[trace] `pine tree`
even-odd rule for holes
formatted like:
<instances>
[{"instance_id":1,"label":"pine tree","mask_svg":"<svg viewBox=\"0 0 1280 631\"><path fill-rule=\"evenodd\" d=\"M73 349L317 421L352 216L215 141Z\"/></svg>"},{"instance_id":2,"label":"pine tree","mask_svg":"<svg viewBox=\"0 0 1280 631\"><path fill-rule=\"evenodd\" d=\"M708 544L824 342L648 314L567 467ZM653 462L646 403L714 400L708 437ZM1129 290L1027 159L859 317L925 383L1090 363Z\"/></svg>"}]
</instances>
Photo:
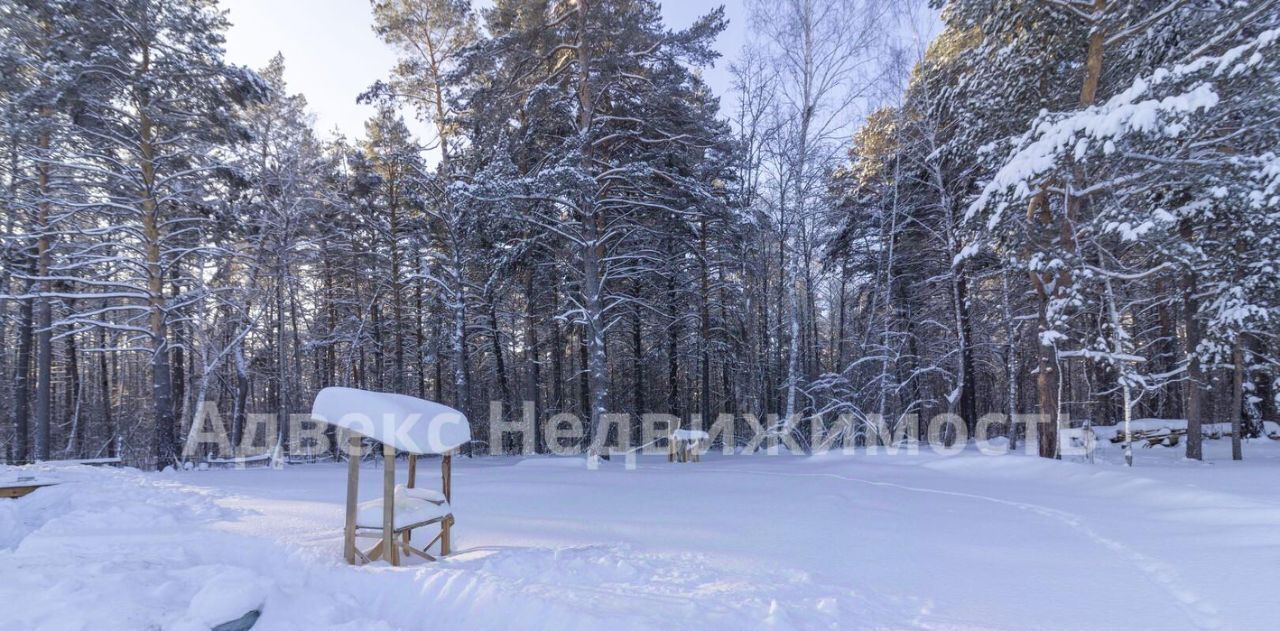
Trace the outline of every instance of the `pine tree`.
<instances>
[{"instance_id":1,"label":"pine tree","mask_svg":"<svg viewBox=\"0 0 1280 631\"><path fill-rule=\"evenodd\" d=\"M104 201L83 204L109 229L106 237L137 257L120 255L102 259L91 249L83 254L93 262L79 264L93 276L75 282L83 287L74 296L89 299L106 295L116 300L110 307L67 317L66 325L109 327L130 337L129 347L148 355L153 411L152 463L159 467L175 461L178 447L170 327L193 300L190 261L205 249L200 237L207 224L206 191L212 167L217 163L216 148L234 141L239 131L235 118L237 104L260 91L248 74L223 63L220 42L227 23L212 3L201 0L154 0L104 6L91 25L111 45L95 47L91 60L96 90L79 111L77 132L86 139L77 155L78 178L98 190Z\"/></svg>"}]
</instances>

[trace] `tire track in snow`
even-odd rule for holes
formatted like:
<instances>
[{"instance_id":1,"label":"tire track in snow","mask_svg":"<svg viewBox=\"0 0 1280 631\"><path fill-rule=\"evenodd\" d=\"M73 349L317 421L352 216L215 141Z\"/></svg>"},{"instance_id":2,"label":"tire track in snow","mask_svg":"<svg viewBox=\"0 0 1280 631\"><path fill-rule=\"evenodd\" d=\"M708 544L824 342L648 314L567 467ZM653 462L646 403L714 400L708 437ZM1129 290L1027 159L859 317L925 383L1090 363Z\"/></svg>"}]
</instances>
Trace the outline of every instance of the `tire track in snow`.
<instances>
[{"instance_id":1,"label":"tire track in snow","mask_svg":"<svg viewBox=\"0 0 1280 631\"><path fill-rule=\"evenodd\" d=\"M745 473L756 475L787 477L823 477L875 486L892 488L914 492L972 499L1011 507L1055 520L1066 525L1095 543L1119 554L1137 568L1151 582L1170 595L1187 616L1189 621L1198 629L1218 629L1223 625L1217 617L1219 610L1215 605L1197 594L1183 583L1173 567L1162 561L1142 553L1117 540L1102 535L1086 524L1084 518L1077 514L1033 503L1021 502L972 493L906 485L897 483L866 479L833 473L812 473L753 471L746 470L710 469L715 472L728 474Z\"/></svg>"}]
</instances>

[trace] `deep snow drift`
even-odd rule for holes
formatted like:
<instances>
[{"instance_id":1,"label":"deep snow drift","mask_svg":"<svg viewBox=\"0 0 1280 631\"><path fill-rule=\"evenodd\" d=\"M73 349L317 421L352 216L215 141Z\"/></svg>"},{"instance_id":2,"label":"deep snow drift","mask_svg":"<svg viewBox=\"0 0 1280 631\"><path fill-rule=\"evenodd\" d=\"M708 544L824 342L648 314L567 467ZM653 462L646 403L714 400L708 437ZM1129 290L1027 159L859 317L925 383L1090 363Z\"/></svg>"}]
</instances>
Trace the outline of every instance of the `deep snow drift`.
<instances>
[{"instance_id":1,"label":"deep snow drift","mask_svg":"<svg viewBox=\"0 0 1280 631\"><path fill-rule=\"evenodd\" d=\"M34 473L59 477L64 483L0 505L0 629L204 629L261 607L257 629L676 629L1047 628L1274 629L1280 622L1274 595L1280 564L1280 442L1264 439L1248 442L1243 464L1226 460L1227 441L1208 441L1205 464L1181 461L1181 449L1138 449L1138 467L1123 469L1118 448L1105 443L1095 464L1045 461L1027 456L936 455L710 456L697 464L668 464L663 457L641 457L635 471L615 460L590 471L580 458L460 458L454 468L455 555L439 563L355 568L342 564L340 535L345 477L343 465L154 474L89 467L0 469L0 477ZM379 476L364 475L361 496L374 497ZM435 460L427 460L419 475L430 481Z\"/></svg>"}]
</instances>

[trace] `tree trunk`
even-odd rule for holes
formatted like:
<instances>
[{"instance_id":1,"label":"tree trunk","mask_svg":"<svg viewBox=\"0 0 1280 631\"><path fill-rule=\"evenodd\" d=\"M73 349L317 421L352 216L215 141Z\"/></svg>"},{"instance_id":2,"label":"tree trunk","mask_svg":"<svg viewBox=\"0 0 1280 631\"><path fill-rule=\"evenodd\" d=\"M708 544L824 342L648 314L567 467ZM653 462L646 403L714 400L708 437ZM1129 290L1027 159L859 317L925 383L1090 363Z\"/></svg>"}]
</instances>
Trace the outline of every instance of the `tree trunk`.
<instances>
[{"instance_id":1,"label":"tree trunk","mask_svg":"<svg viewBox=\"0 0 1280 631\"><path fill-rule=\"evenodd\" d=\"M844 370L846 350L846 316L847 312L846 299L847 287L849 276L849 266L841 263L841 270L838 288L837 309L837 324L834 330L834 339L832 343L833 357L830 369L832 373L838 374Z\"/></svg>"},{"instance_id":2,"label":"tree trunk","mask_svg":"<svg viewBox=\"0 0 1280 631\"><path fill-rule=\"evenodd\" d=\"M710 344L711 338L709 268L707 241L707 221L704 213L700 221L699 249L700 267L700 292L699 309L700 331L700 403L699 410L702 426L706 427L712 422L710 372Z\"/></svg>"},{"instance_id":3,"label":"tree trunk","mask_svg":"<svg viewBox=\"0 0 1280 631\"><path fill-rule=\"evenodd\" d=\"M1046 343L1045 336L1050 330L1047 315L1049 297L1038 275L1033 275L1037 290L1038 304L1037 332L1039 336L1037 343L1038 352L1037 361L1037 393L1041 417L1038 435L1038 452L1040 457L1049 458L1058 458L1058 428L1059 418L1058 383L1060 379L1056 348L1050 343Z\"/></svg>"},{"instance_id":4,"label":"tree trunk","mask_svg":"<svg viewBox=\"0 0 1280 631\"><path fill-rule=\"evenodd\" d=\"M529 271L526 276L526 305L524 339L525 360L529 368L528 386L526 392L526 399L533 404L533 428L535 436L535 448L540 454L543 448L540 424L542 416L541 399L542 384L541 365L541 350L536 325L537 320L536 311L536 302L534 298L534 271Z\"/></svg>"},{"instance_id":5,"label":"tree trunk","mask_svg":"<svg viewBox=\"0 0 1280 631\"><path fill-rule=\"evenodd\" d=\"M1164 372L1173 370L1178 363L1177 352L1177 331L1170 301L1164 299L1156 306L1156 317L1160 340L1158 347L1158 358L1157 371ZM1159 418L1183 418L1182 398L1175 389L1164 387L1160 390L1155 412ZM1155 292L1160 296L1172 295L1165 279L1156 282Z\"/></svg>"},{"instance_id":6,"label":"tree trunk","mask_svg":"<svg viewBox=\"0 0 1280 631\"><path fill-rule=\"evenodd\" d=\"M397 394L405 394L404 331L402 294L403 286L399 249L400 229L398 192L394 174L388 178L389 194L389 246L391 285L393 340L393 372L392 387Z\"/></svg>"},{"instance_id":7,"label":"tree trunk","mask_svg":"<svg viewBox=\"0 0 1280 631\"><path fill-rule=\"evenodd\" d=\"M1186 337L1185 348L1187 365L1185 384L1186 400L1185 411L1187 419L1187 439L1185 455L1188 459L1199 460L1203 458L1202 445L1203 441L1202 428L1202 403L1203 399L1201 363L1197 349L1201 339L1200 325L1198 315L1197 281L1194 271L1188 271L1183 275L1182 300L1182 312ZM1190 228L1184 228L1184 233Z\"/></svg>"},{"instance_id":8,"label":"tree trunk","mask_svg":"<svg viewBox=\"0 0 1280 631\"><path fill-rule=\"evenodd\" d=\"M50 434L52 395L52 307L50 295L52 289L49 277L51 260L49 231L50 191L50 169L48 162L41 160L37 167L39 200L36 207L35 229L39 231L37 238L37 266L36 273L40 295L35 299L36 370L35 431L35 459L47 461L50 457ZM43 157L50 147L49 131L42 131L38 143ZM47 120L51 110L46 106L41 108L41 117Z\"/></svg>"},{"instance_id":9,"label":"tree trunk","mask_svg":"<svg viewBox=\"0 0 1280 631\"><path fill-rule=\"evenodd\" d=\"M968 301L968 287L964 272L964 265L959 265L953 272L953 296L959 344L960 384L959 414L966 425L969 435L973 436L976 430L977 410L976 372L974 364L972 334L972 326Z\"/></svg>"},{"instance_id":10,"label":"tree trunk","mask_svg":"<svg viewBox=\"0 0 1280 631\"><path fill-rule=\"evenodd\" d=\"M190 373L187 366L188 356L184 349L189 340L187 334L188 329L185 322L180 321L171 326L171 333L175 339L171 359L171 382L173 390L172 397L173 413L175 421L175 441L180 441L182 425L188 418L185 414L184 406L187 394L187 380ZM181 290L179 285L176 281L176 266L171 276L174 281L171 287L173 295L178 295Z\"/></svg>"},{"instance_id":11,"label":"tree trunk","mask_svg":"<svg viewBox=\"0 0 1280 631\"><path fill-rule=\"evenodd\" d=\"M98 346L102 351L98 353L99 384L101 389L101 415L103 434L108 439L108 457L115 457L114 449L116 434L116 429L114 425L111 395L111 381L107 358L107 340L105 327L98 327ZM108 303L104 298L103 304L104 309Z\"/></svg>"},{"instance_id":12,"label":"tree trunk","mask_svg":"<svg viewBox=\"0 0 1280 631\"><path fill-rule=\"evenodd\" d=\"M551 345L550 352L552 373L550 379L552 390L549 406L548 415L553 415L562 411L564 404L564 373L563 366L565 347L561 325L558 319L553 318L551 322ZM557 282L551 293L551 313L558 313L560 284Z\"/></svg>"},{"instance_id":13,"label":"tree trunk","mask_svg":"<svg viewBox=\"0 0 1280 631\"><path fill-rule=\"evenodd\" d=\"M67 362L64 368L67 381L67 394L64 415L70 422L70 429L66 451L69 458L78 458L83 457L85 433L86 429L81 419L81 385L77 346L75 342L75 335L67 335L65 339L67 358Z\"/></svg>"},{"instance_id":14,"label":"tree trunk","mask_svg":"<svg viewBox=\"0 0 1280 631\"><path fill-rule=\"evenodd\" d=\"M384 390L385 369L384 362L384 338L383 325L381 314L381 307L376 298L370 310L370 327L372 331L372 349L374 369L373 383L375 388L379 390Z\"/></svg>"},{"instance_id":15,"label":"tree trunk","mask_svg":"<svg viewBox=\"0 0 1280 631\"><path fill-rule=\"evenodd\" d=\"M765 415L776 412L777 408L774 404L777 386L774 357L774 344L771 326L772 322L770 304L772 303L769 283L770 273L769 269L771 257L767 252L762 252L760 257L761 267L761 298L758 302L758 348L763 366L763 381L760 396L760 408Z\"/></svg>"},{"instance_id":16,"label":"tree trunk","mask_svg":"<svg viewBox=\"0 0 1280 631\"><path fill-rule=\"evenodd\" d=\"M1237 334L1233 344L1232 355L1233 362L1232 383L1232 393L1230 413L1232 444L1232 460L1242 460L1242 420L1244 404L1243 389L1245 366L1245 356L1241 336Z\"/></svg>"},{"instance_id":17,"label":"tree trunk","mask_svg":"<svg viewBox=\"0 0 1280 631\"><path fill-rule=\"evenodd\" d=\"M608 385L603 296L604 226L604 213L590 193L579 201L585 233L582 245L583 305L587 351L586 371L590 400L590 433L596 436L607 408ZM595 104L590 81L593 62L591 57L589 19L592 4L587 0L578 0L577 19L577 43L576 50L578 69L576 92L579 108L577 125L579 136L585 140L581 143L580 169L587 175L594 171L592 132Z\"/></svg>"},{"instance_id":18,"label":"tree trunk","mask_svg":"<svg viewBox=\"0 0 1280 631\"><path fill-rule=\"evenodd\" d=\"M415 315L415 351L417 382L417 393L419 398L427 399L426 373L427 359L425 355L426 342L425 337L425 325L424 316L426 311L425 306L422 282L420 278L414 285ZM419 255L419 278L425 277L425 270L422 264L422 257Z\"/></svg>"},{"instance_id":19,"label":"tree trunk","mask_svg":"<svg viewBox=\"0 0 1280 631\"><path fill-rule=\"evenodd\" d=\"M290 415L290 382L288 365L289 353L286 331L285 316L286 262L283 258L284 254L280 251L276 267L274 306L276 312L275 341L276 350L275 365L277 428L276 440L281 446L285 445L288 438Z\"/></svg>"},{"instance_id":20,"label":"tree trunk","mask_svg":"<svg viewBox=\"0 0 1280 631\"><path fill-rule=\"evenodd\" d=\"M145 85L139 89L139 135L141 190L142 229L148 284L148 323L152 353L151 362L154 423L152 447L153 464L158 470L168 463L176 463L176 432L173 406L171 372L167 334L167 307L163 289L165 278L162 257L162 219L155 195L156 185L154 131L148 111L150 104L148 89ZM147 76L150 64L150 47L143 47L140 74Z\"/></svg>"},{"instance_id":21,"label":"tree trunk","mask_svg":"<svg viewBox=\"0 0 1280 631\"><path fill-rule=\"evenodd\" d=\"M587 340L588 332L585 326L578 329L578 341L577 345L578 357L578 392L579 400L578 404L580 413L591 419L591 407L592 403L591 394L591 381L589 373L590 367L590 355L589 344ZM588 426L588 433L592 432L595 427L593 423Z\"/></svg>"},{"instance_id":22,"label":"tree trunk","mask_svg":"<svg viewBox=\"0 0 1280 631\"><path fill-rule=\"evenodd\" d=\"M788 315L790 328L789 353L788 361L786 391L783 416L784 425L789 427L796 412L796 405L800 376L801 326L798 301L799 281L797 276L792 269L793 265L788 265L786 276L786 283L788 298Z\"/></svg>"},{"instance_id":23,"label":"tree trunk","mask_svg":"<svg viewBox=\"0 0 1280 631\"><path fill-rule=\"evenodd\" d=\"M235 375L233 390L233 400L231 438L232 455L238 455L240 445L247 420L247 407L249 390L248 363L244 353L243 341L237 343L234 353Z\"/></svg>"},{"instance_id":24,"label":"tree trunk","mask_svg":"<svg viewBox=\"0 0 1280 631\"><path fill-rule=\"evenodd\" d=\"M433 327L433 343L435 351L434 374L433 388L435 401L440 402L444 402L444 389L443 391L444 379L443 369L444 363L444 350L442 342L443 332L438 321Z\"/></svg>"},{"instance_id":25,"label":"tree trunk","mask_svg":"<svg viewBox=\"0 0 1280 631\"><path fill-rule=\"evenodd\" d=\"M638 311L632 310L631 315L634 389L633 387L633 412L638 416L646 413L646 398L645 394L646 384L646 377L644 361L644 353L642 323Z\"/></svg>"},{"instance_id":26,"label":"tree trunk","mask_svg":"<svg viewBox=\"0 0 1280 631\"><path fill-rule=\"evenodd\" d=\"M14 129L9 132L8 163L9 182L4 206L6 218L3 225L3 231L0 235L0 242L9 243L13 237L19 212L17 200L20 171L18 158L20 135ZM6 250L0 258L0 343L7 341L11 299L7 296L12 291L11 272L16 266L17 258L11 250ZM5 381L4 398L0 400L0 409L11 410L15 392L13 381ZM0 381L10 378L9 353L0 353ZM15 457L11 445L6 454L6 463L13 464ZM15 105L11 104L10 113L15 109Z\"/></svg>"},{"instance_id":27,"label":"tree trunk","mask_svg":"<svg viewBox=\"0 0 1280 631\"><path fill-rule=\"evenodd\" d=\"M667 356L668 364L667 377L668 385L667 412L678 417L682 417L682 409L680 403L679 380L679 367L678 346L680 331L680 316L676 294L676 279L674 273L668 276L667 290L671 308L670 321L667 327Z\"/></svg>"},{"instance_id":28,"label":"tree trunk","mask_svg":"<svg viewBox=\"0 0 1280 631\"><path fill-rule=\"evenodd\" d=\"M454 367L455 407L466 414L470 408L470 386L466 347L467 343L465 294L463 294L461 278L462 270L455 252L451 274L456 277L455 285L456 289L452 296L451 310L452 314L451 351Z\"/></svg>"},{"instance_id":29,"label":"tree trunk","mask_svg":"<svg viewBox=\"0 0 1280 631\"><path fill-rule=\"evenodd\" d=\"M1015 452L1018 447L1018 427L1013 421L1015 415L1019 413L1017 407L1018 403L1019 367L1018 341L1015 334L1016 330L1009 299L1008 275L1002 271L1001 278L1002 295L1003 327L1006 339L1006 390L1007 404L1009 452Z\"/></svg>"},{"instance_id":30,"label":"tree trunk","mask_svg":"<svg viewBox=\"0 0 1280 631\"><path fill-rule=\"evenodd\" d=\"M491 347L494 357L495 377L499 387L500 397L505 409L505 415L509 417L520 414L520 409L514 403L508 377L502 344L496 307L496 299L491 292L488 298L488 312L491 330ZM504 441L515 436L508 434L504 434L503 439ZM504 453L508 452L504 448Z\"/></svg>"},{"instance_id":31,"label":"tree trunk","mask_svg":"<svg viewBox=\"0 0 1280 631\"><path fill-rule=\"evenodd\" d=\"M17 329L18 344L14 366L14 378L13 382L14 392L13 423L15 438L14 458L17 463L24 463L30 461L32 454L30 447L30 414L28 398L30 393L30 377L33 341L34 312L32 300L23 300L19 307L19 323ZM30 293L34 285L34 281L28 280L25 284L25 293Z\"/></svg>"},{"instance_id":32,"label":"tree trunk","mask_svg":"<svg viewBox=\"0 0 1280 631\"><path fill-rule=\"evenodd\" d=\"M1038 323L1039 344L1037 390L1041 414L1047 418L1040 431L1039 453L1041 457L1059 458L1058 444L1059 416L1059 388L1062 379L1056 349L1052 344L1047 344L1044 336L1051 331L1048 319L1049 301L1053 298L1046 286L1046 280L1032 273L1038 301ZM1082 108L1091 106L1095 102L1103 68L1106 32L1101 24L1093 24L1088 41L1079 104ZM1046 191L1043 187L1028 206L1029 219L1038 220L1047 231L1052 231L1054 219L1049 209ZM1071 284L1071 273L1063 270L1054 281L1054 294ZM1092 16L1100 20L1106 13L1106 0L1094 0ZM1071 219L1067 217L1063 222L1061 234L1069 239L1070 231L1068 225ZM1068 201L1069 206L1079 203L1075 196ZM1067 213L1072 214L1070 206Z\"/></svg>"}]
</instances>

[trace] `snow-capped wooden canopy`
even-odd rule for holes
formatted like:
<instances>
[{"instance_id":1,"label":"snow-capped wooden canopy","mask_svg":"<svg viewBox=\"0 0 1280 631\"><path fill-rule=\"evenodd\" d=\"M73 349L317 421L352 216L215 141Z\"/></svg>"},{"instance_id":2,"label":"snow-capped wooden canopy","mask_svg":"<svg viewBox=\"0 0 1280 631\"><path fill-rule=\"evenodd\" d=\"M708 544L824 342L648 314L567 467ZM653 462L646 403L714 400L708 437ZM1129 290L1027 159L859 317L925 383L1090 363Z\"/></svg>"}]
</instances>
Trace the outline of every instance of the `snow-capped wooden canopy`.
<instances>
[{"instance_id":1,"label":"snow-capped wooden canopy","mask_svg":"<svg viewBox=\"0 0 1280 631\"><path fill-rule=\"evenodd\" d=\"M369 562L384 558L393 565L399 565L403 555L415 555L428 560L437 560L427 550L438 541L441 556L451 551L450 531L454 521L450 503L452 496L451 471L452 452L471 439L468 421L462 413L445 405L404 395L374 392L342 387L329 387L320 391L313 404L312 419L348 429L348 471L344 544L344 556L348 563ZM383 444L383 497L360 504L358 498L358 483L363 436ZM417 456L425 454L441 454L441 491L416 488ZM424 546L416 547L411 542L413 530L437 524L441 531ZM409 454L407 485L397 487L395 465L398 450ZM378 545L368 551L358 550L355 539L369 536L380 538Z\"/></svg>"},{"instance_id":2,"label":"snow-capped wooden canopy","mask_svg":"<svg viewBox=\"0 0 1280 631\"><path fill-rule=\"evenodd\" d=\"M442 404L405 395L375 392L343 387L329 387L320 391L313 404L312 416L317 420L339 426L411 454L441 454L448 453L471 440L468 419L460 412Z\"/></svg>"}]
</instances>

